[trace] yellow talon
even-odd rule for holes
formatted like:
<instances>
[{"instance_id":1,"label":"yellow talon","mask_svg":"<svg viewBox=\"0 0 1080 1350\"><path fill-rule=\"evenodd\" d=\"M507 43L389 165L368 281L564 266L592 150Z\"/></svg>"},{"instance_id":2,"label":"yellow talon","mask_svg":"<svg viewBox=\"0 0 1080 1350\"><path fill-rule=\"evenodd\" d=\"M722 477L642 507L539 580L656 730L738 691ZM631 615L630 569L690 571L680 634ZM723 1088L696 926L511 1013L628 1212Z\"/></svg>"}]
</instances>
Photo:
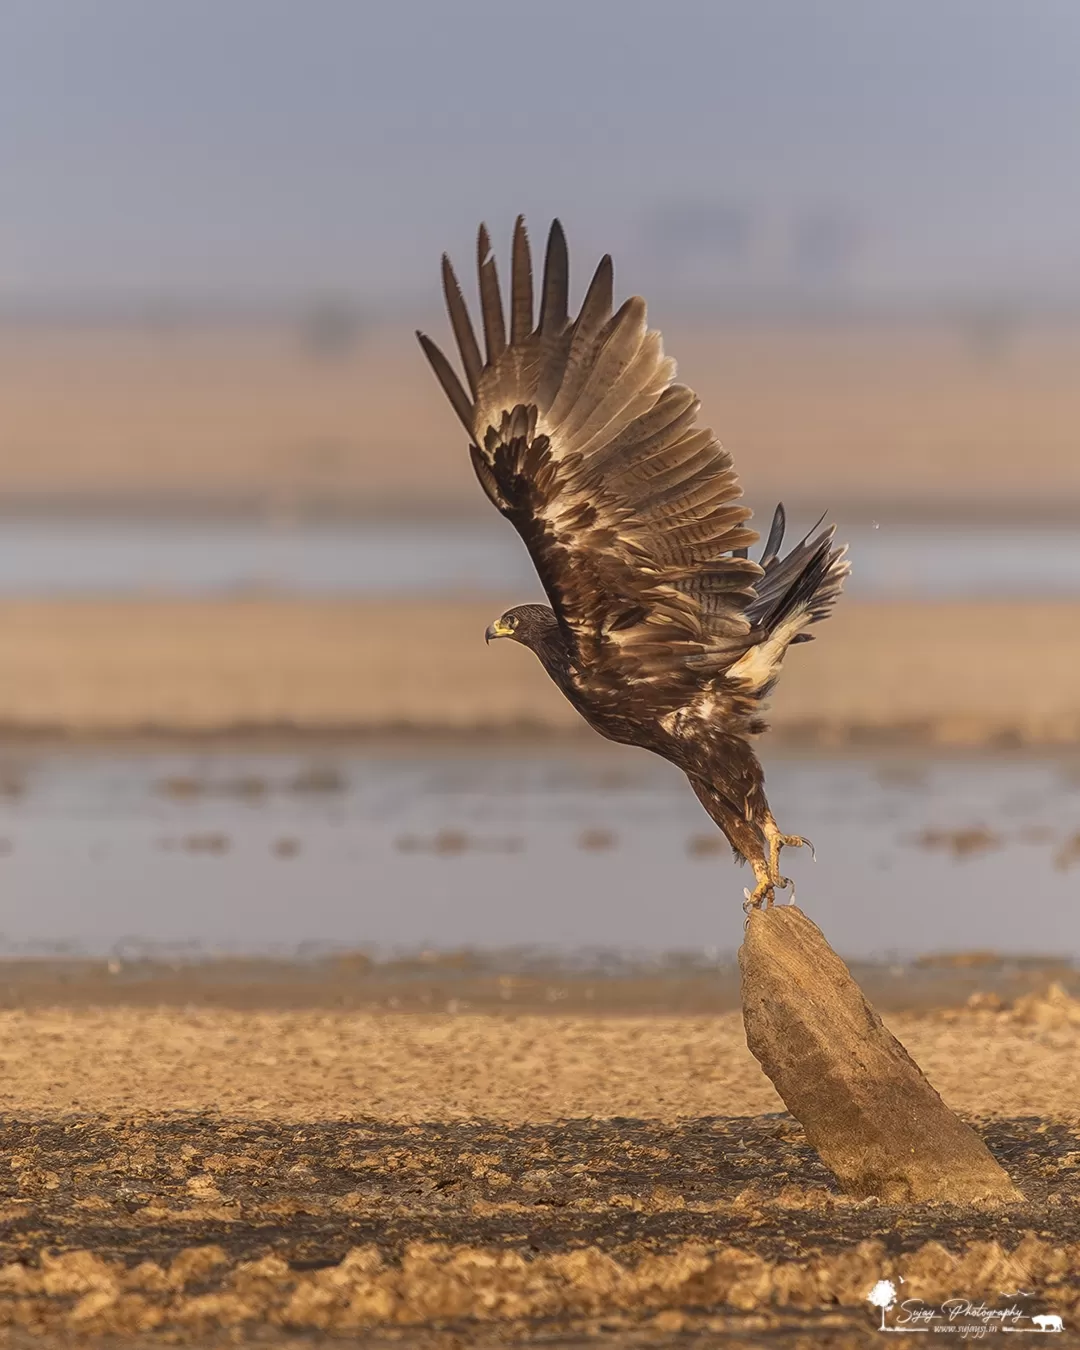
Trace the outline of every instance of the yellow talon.
<instances>
[{"instance_id":1,"label":"yellow talon","mask_svg":"<svg viewBox=\"0 0 1080 1350\"><path fill-rule=\"evenodd\" d=\"M774 892L775 882L764 862L752 862L755 871L756 883L754 890L744 889L744 911L748 913L751 909L765 907L772 907L774 900Z\"/></svg>"}]
</instances>

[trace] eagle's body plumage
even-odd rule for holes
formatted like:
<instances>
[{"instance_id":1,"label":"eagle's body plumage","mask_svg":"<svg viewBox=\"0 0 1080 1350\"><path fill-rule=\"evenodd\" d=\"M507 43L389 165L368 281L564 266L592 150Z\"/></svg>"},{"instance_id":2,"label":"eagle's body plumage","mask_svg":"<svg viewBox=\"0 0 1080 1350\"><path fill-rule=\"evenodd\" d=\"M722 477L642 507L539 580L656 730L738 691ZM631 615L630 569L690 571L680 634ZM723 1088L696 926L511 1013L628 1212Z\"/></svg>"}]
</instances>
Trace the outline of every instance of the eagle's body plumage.
<instances>
[{"instance_id":1,"label":"eagle's body plumage","mask_svg":"<svg viewBox=\"0 0 1080 1350\"><path fill-rule=\"evenodd\" d=\"M811 638L805 628L829 614L849 568L829 529L780 556L785 520L779 506L759 563L747 558L748 546L757 541L729 454L697 420L698 402L691 389L674 382L674 363L663 354L660 334L647 328L644 301L634 296L612 314L612 260L601 260L576 318L568 316L568 256L561 226L554 222L548 241L538 320L535 324L531 257L523 220L514 231L509 332L487 231L481 226L478 243L480 307L485 343L483 358L452 266L443 258L445 299L465 375L465 386L431 339L418 335L443 389L470 436L472 464L488 498L519 530L552 606L525 605L506 612L487 635L512 637L533 649L558 687L593 728L611 740L650 749L684 770L704 807L756 874L752 903L771 902L774 887L788 884L779 871L780 845L804 841L779 833L765 798L763 772L748 739L765 730L761 712L790 645Z\"/></svg>"}]
</instances>

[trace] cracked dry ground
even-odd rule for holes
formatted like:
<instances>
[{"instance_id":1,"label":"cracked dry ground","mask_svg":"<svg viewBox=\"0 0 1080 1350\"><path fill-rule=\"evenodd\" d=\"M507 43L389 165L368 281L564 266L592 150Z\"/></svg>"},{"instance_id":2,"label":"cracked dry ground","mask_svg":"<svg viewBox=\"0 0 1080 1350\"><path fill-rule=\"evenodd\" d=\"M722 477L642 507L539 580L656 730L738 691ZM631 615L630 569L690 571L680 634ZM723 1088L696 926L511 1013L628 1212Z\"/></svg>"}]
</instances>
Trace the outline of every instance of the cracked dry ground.
<instances>
[{"instance_id":1,"label":"cracked dry ground","mask_svg":"<svg viewBox=\"0 0 1080 1350\"><path fill-rule=\"evenodd\" d=\"M865 1295L878 1278L904 1276L906 1296L994 1298L1009 1290L1036 1291L1032 1308L1080 1318L1080 1132L1077 1022L1066 1007L1023 1021L1002 1010L889 1019L949 1103L974 1122L1029 1198L1020 1211L896 1208L841 1197L744 1047L739 1015L622 1017L515 1016L60 1008L0 1013L0 1187L0 1344L303 1344L337 1337L359 1345L863 1345L879 1334Z\"/></svg>"}]
</instances>

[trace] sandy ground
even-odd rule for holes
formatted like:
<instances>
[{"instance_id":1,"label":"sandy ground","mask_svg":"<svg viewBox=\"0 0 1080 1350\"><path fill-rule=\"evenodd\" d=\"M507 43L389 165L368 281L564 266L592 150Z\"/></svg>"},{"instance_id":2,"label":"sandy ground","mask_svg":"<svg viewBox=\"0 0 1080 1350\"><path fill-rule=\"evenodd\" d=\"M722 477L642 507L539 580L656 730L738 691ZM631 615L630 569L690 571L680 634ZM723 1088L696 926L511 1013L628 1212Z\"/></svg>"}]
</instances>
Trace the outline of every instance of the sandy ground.
<instances>
[{"instance_id":1,"label":"sandy ground","mask_svg":"<svg viewBox=\"0 0 1080 1350\"><path fill-rule=\"evenodd\" d=\"M488 1016L465 1013L416 1016L358 1013L68 1008L0 1013L0 1037L5 1071L0 1103L6 1112L62 1116L72 1110L104 1115L192 1111L283 1123L368 1117L397 1124L482 1118L509 1124L549 1122L568 1117L646 1117L671 1123L687 1117L753 1115L783 1110L783 1105L746 1047L739 1012L710 1017L640 1017ZM952 1107L963 1113L987 1116L1045 1115L1060 1120L1080 1120L1080 1030L1075 1024L1052 1029L1013 1023L994 1013L971 1013L956 1021L898 1016L888 1022Z\"/></svg>"},{"instance_id":2,"label":"sandy ground","mask_svg":"<svg viewBox=\"0 0 1080 1350\"><path fill-rule=\"evenodd\" d=\"M1024 1317L1053 1310L1073 1326L1080 1307L1080 1131L1077 1120L1080 1002L1062 994L890 1022L952 1106L968 1116L1025 1192L1025 1203L1009 1212L890 1206L841 1196L746 1050L737 1013L708 1018L327 1014L73 1008L0 1015L4 1115L0 1137L0 1344L68 1345L72 1336L109 1336L126 1345L249 1341L285 1345L318 1333L368 1346L765 1344L855 1346L868 1344L878 1315L865 1300L877 1279L905 1280L905 1296L937 1305L950 1295L996 1307L1017 1300Z\"/></svg>"},{"instance_id":3,"label":"sandy ground","mask_svg":"<svg viewBox=\"0 0 1080 1350\"><path fill-rule=\"evenodd\" d=\"M8 505L34 500L202 502L270 510L484 509L459 430L418 351L410 326L371 327L353 345L327 353L301 326L203 329L164 324L140 329L9 327L0 329L0 489ZM777 498L811 508L873 505L874 515L912 508L948 511L1074 509L1080 501L1080 464L1074 430L1080 423L1080 328L986 324L703 327L654 313L684 378L700 393L706 419L735 453L751 504L766 512ZM431 333L445 336L445 322L435 310L435 266Z\"/></svg>"},{"instance_id":4,"label":"sandy ground","mask_svg":"<svg viewBox=\"0 0 1080 1350\"><path fill-rule=\"evenodd\" d=\"M242 728L336 732L414 729L587 732L530 653L510 642L484 647L483 630L502 608L497 600L253 600L57 600L0 602L0 725L7 730L111 734L154 730L218 732ZM955 746L1070 745L1080 738L1080 605L1069 603L850 603L843 605L815 642L792 651L770 715L777 739L816 745L880 743Z\"/></svg>"}]
</instances>

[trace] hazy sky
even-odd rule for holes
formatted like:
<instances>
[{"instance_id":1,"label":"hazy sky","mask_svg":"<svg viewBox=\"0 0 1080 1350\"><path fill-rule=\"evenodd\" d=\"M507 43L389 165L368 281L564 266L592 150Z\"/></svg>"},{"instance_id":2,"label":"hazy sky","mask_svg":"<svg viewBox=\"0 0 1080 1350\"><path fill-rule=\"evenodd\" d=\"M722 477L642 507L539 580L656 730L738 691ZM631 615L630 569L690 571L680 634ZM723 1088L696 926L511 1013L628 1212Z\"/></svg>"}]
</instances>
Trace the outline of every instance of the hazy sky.
<instances>
[{"instance_id":1,"label":"hazy sky","mask_svg":"<svg viewBox=\"0 0 1080 1350\"><path fill-rule=\"evenodd\" d=\"M517 210L526 210L536 233L557 212L585 254L617 249L634 287L672 275L684 286L711 267L710 236L676 269L662 253L702 212L729 244L723 275L790 281L802 240L812 259L821 230L850 244L842 269L847 284L866 294L1080 290L1080 2L1071 0L541 0L59 0L5 0L0 11L0 298L176 294L284 297L341 289L374 301L427 293L441 248L466 254L481 215L505 237ZM673 235L656 222L661 207L671 215Z\"/></svg>"}]
</instances>

